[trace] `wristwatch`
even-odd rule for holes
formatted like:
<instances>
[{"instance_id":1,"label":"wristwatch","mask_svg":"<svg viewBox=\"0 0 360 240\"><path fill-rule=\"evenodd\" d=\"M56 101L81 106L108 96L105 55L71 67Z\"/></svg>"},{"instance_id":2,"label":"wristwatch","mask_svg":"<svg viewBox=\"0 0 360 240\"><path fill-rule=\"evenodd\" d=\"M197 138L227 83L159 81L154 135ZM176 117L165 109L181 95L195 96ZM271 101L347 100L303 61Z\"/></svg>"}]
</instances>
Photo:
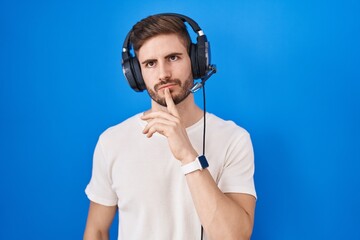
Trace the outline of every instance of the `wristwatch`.
<instances>
[{"instance_id":1,"label":"wristwatch","mask_svg":"<svg viewBox=\"0 0 360 240\"><path fill-rule=\"evenodd\" d=\"M210 166L209 165L205 156L204 155L200 155L202 156L197 157L194 161L184 165L181 167L184 174L186 175L192 172L199 170L205 169Z\"/></svg>"}]
</instances>

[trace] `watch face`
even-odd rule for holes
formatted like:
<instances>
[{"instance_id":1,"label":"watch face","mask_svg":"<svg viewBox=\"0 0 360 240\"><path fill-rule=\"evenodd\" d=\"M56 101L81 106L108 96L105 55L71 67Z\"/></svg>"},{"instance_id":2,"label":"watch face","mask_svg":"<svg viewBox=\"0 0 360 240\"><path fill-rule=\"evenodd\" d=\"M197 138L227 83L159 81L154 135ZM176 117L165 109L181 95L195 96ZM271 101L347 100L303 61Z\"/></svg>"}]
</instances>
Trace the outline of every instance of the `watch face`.
<instances>
[{"instance_id":1,"label":"watch face","mask_svg":"<svg viewBox=\"0 0 360 240\"><path fill-rule=\"evenodd\" d=\"M204 169L208 167L209 167L209 165L205 156L203 155L201 156L198 157L198 158L202 167L202 169Z\"/></svg>"}]
</instances>

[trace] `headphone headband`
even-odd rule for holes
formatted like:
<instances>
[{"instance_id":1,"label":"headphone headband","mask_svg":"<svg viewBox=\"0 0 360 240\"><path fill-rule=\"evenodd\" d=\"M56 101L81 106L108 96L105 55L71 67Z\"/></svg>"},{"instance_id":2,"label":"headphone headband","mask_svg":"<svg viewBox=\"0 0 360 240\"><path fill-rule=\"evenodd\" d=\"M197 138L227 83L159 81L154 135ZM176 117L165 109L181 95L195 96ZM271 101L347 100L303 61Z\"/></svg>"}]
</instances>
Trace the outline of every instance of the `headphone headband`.
<instances>
[{"instance_id":1,"label":"headphone headband","mask_svg":"<svg viewBox=\"0 0 360 240\"><path fill-rule=\"evenodd\" d=\"M161 14L157 14L152 16L172 16L176 17L189 24L192 29L197 35L197 43L191 43L190 47L189 54L191 60L192 72L194 79L202 78L206 75L209 70L210 62L210 48L209 43L206 36L202 30L196 22L192 19L184 15L179 14L175 13L165 13ZM140 65L138 60L136 56L132 56L130 52L132 47L130 40L131 30L126 36L123 44L122 53L122 62L123 72L131 88L136 91L140 92L146 89L145 83L142 77Z\"/></svg>"}]
</instances>

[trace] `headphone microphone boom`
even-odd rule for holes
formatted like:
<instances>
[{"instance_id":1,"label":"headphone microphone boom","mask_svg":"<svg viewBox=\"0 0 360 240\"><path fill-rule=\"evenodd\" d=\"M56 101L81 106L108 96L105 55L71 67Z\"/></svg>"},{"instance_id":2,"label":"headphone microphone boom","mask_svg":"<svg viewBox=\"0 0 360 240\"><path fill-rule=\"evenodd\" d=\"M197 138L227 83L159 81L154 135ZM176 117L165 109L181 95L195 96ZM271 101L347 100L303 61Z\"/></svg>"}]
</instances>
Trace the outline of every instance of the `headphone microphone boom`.
<instances>
[{"instance_id":1,"label":"headphone microphone boom","mask_svg":"<svg viewBox=\"0 0 360 240\"><path fill-rule=\"evenodd\" d=\"M189 91L192 93L194 93L196 92L204 86L206 81L215 73L217 72L217 70L216 65L210 65L209 68L210 69L207 73L207 75L202 78L200 82L196 82L193 86Z\"/></svg>"}]
</instances>

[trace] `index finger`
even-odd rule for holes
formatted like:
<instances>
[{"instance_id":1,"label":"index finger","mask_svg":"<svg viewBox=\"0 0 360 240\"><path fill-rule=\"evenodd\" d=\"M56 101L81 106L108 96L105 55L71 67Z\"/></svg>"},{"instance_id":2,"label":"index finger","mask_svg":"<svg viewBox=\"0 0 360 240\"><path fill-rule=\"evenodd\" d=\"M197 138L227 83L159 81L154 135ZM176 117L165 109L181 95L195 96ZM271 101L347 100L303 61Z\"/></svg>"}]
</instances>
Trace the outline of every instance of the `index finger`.
<instances>
[{"instance_id":1,"label":"index finger","mask_svg":"<svg viewBox=\"0 0 360 240\"><path fill-rule=\"evenodd\" d=\"M169 89L167 87L164 92L165 94L165 100L167 105L167 109L169 112L171 114L177 117L179 117L179 113L178 112L175 104L170 93Z\"/></svg>"}]
</instances>

